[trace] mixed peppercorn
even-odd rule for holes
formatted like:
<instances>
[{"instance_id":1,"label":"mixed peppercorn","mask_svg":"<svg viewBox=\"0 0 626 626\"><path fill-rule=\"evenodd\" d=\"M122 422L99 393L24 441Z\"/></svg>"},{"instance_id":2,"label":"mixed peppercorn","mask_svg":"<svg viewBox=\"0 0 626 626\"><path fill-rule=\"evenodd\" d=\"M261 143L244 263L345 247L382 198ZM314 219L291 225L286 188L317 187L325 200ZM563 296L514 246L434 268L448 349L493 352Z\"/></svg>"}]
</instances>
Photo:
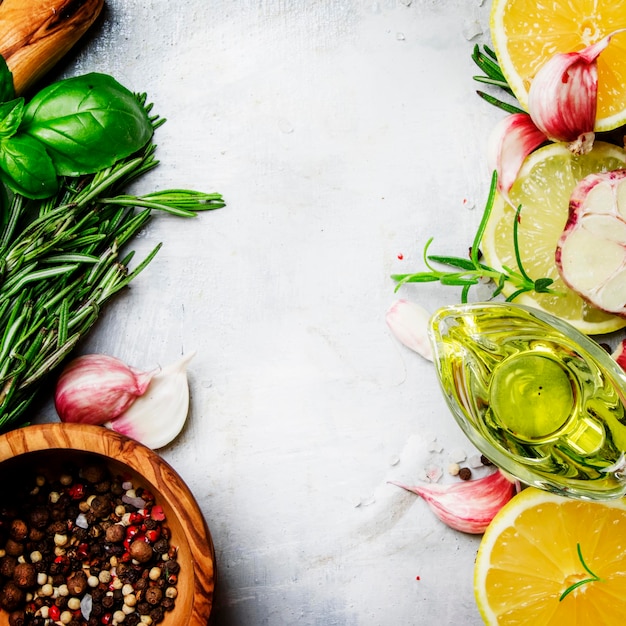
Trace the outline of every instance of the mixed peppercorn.
<instances>
[{"instance_id":1,"label":"mixed peppercorn","mask_svg":"<svg viewBox=\"0 0 626 626\"><path fill-rule=\"evenodd\" d=\"M19 476L11 481L13 485L0 509L0 608L10 613L10 626L118 626L154 625L162 621L166 612L174 609L179 569L176 547L170 543L171 534L162 508L148 489L136 485L127 477L114 475L102 461L90 461L87 465L65 468L53 477L36 472L29 477Z\"/></svg>"}]
</instances>

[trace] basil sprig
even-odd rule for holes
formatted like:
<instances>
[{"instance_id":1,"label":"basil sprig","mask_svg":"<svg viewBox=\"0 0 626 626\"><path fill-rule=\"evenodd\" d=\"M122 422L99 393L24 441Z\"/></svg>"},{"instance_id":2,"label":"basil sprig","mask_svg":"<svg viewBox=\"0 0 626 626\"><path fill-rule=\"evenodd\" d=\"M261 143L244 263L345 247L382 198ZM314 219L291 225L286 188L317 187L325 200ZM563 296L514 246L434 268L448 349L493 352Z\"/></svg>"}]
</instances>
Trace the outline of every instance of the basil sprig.
<instances>
[{"instance_id":1,"label":"basil sprig","mask_svg":"<svg viewBox=\"0 0 626 626\"><path fill-rule=\"evenodd\" d=\"M153 133L153 127L146 111L135 95L108 74L92 73L58 81L42 89L28 103L22 98L13 98L11 75L4 62L0 70L0 96L7 98L0 105L0 179L13 191L31 199L46 199L58 191L61 177L91 174L111 166L120 160L135 153L148 143Z\"/></svg>"}]
</instances>

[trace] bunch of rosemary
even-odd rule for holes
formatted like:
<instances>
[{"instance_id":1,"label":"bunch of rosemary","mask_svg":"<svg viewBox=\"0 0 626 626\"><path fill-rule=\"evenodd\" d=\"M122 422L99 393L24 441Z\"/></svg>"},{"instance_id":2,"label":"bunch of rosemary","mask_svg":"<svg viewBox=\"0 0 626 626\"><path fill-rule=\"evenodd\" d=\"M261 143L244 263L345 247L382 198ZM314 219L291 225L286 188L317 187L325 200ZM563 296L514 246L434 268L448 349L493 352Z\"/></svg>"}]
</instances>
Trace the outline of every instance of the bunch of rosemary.
<instances>
[{"instance_id":1,"label":"bunch of rosemary","mask_svg":"<svg viewBox=\"0 0 626 626\"><path fill-rule=\"evenodd\" d=\"M155 143L149 142L142 150L94 174L63 178L57 195L45 200L33 200L16 193L11 195L1 188L0 210L0 432L27 422L27 409L42 390L43 382L62 362L96 322L104 305L135 278L157 254L160 244L131 271L129 265L134 253L122 253L123 248L145 225L154 210L161 210L183 217L193 217L199 211L215 209L224 206L221 195L185 190L167 190L140 196L125 195L123 191L129 184L156 166ZM164 120L150 117L155 130ZM144 95L138 97L149 114Z\"/></svg>"}]
</instances>

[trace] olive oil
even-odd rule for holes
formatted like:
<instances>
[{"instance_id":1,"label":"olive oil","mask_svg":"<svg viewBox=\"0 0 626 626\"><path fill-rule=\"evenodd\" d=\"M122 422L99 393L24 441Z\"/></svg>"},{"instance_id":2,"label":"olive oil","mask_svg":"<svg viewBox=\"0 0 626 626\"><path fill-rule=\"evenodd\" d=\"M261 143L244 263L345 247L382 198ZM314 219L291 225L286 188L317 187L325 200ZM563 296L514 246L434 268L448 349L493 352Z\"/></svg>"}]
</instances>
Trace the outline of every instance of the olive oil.
<instances>
[{"instance_id":1,"label":"olive oil","mask_svg":"<svg viewBox=\"0 0 626 626\"><path fill-rule=\"evenodd\" d=\"M557 318L529 307L507 303L481 303L446 307L435 313L430 322L430 329L439 379L447 401L457 421L474 444L497 465L523 482L566 495L598 499L625 495L626 489L626 374L598 344Z\"/></svg>"}]
</instances>

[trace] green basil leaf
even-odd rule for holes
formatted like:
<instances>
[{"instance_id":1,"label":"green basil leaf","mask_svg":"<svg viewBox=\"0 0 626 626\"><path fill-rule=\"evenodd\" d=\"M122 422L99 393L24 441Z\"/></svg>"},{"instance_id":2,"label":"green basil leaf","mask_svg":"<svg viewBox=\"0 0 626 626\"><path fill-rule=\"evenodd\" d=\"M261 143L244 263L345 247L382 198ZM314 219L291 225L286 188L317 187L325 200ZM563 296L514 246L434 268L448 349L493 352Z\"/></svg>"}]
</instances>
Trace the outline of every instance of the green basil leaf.
<instances>
[{"instance_id":1,"label":"green basil leaf","mask_svg":"<svg viewBox=\"0 0 626 626\"><path fill-rule=\"evenodd\" d=\"M43 145L29 136L15 135L0 142L0 177L10 189L26 197L34 199L44 199L54 194L58 188L58 181L54 166Z\"/></svg>"},{"instance_id":2,"label":"green basil leaf","mask_svg":"<svg viewBox=\"0 0 626 626\"><path fill-rule=\"evenodd\" d=\"M0 104L0 138L4 138L12 136L17 130L22 120L24 112L24 98L18 98Z\"/></svg>"},{"instance_id":3,"label":"green basil leaf","mask_svg":"<svg viewBox=\"0 0 626 626\"><path fill-rule=\"evenodd\" d=\"M27 106L20 130L35 138L44 144L58 174L70 176L92 173L110 166L120 159L129 156L144 146L152 138L153 128L145 109L133 94L107 74L91 73L55 82L38 92Z\"/></svg>"},{"instance_id":4,"label":"green basil leaf","mask_svg":"<svg viewBox=\"0 0 626 626\"><path fill-rule=\"evenodd\" d=\"M15 98L15 91L14 87L13 76L6 63L5 59L0 54L0 102L5 102Z\"/></svg>"}]
</instances>

